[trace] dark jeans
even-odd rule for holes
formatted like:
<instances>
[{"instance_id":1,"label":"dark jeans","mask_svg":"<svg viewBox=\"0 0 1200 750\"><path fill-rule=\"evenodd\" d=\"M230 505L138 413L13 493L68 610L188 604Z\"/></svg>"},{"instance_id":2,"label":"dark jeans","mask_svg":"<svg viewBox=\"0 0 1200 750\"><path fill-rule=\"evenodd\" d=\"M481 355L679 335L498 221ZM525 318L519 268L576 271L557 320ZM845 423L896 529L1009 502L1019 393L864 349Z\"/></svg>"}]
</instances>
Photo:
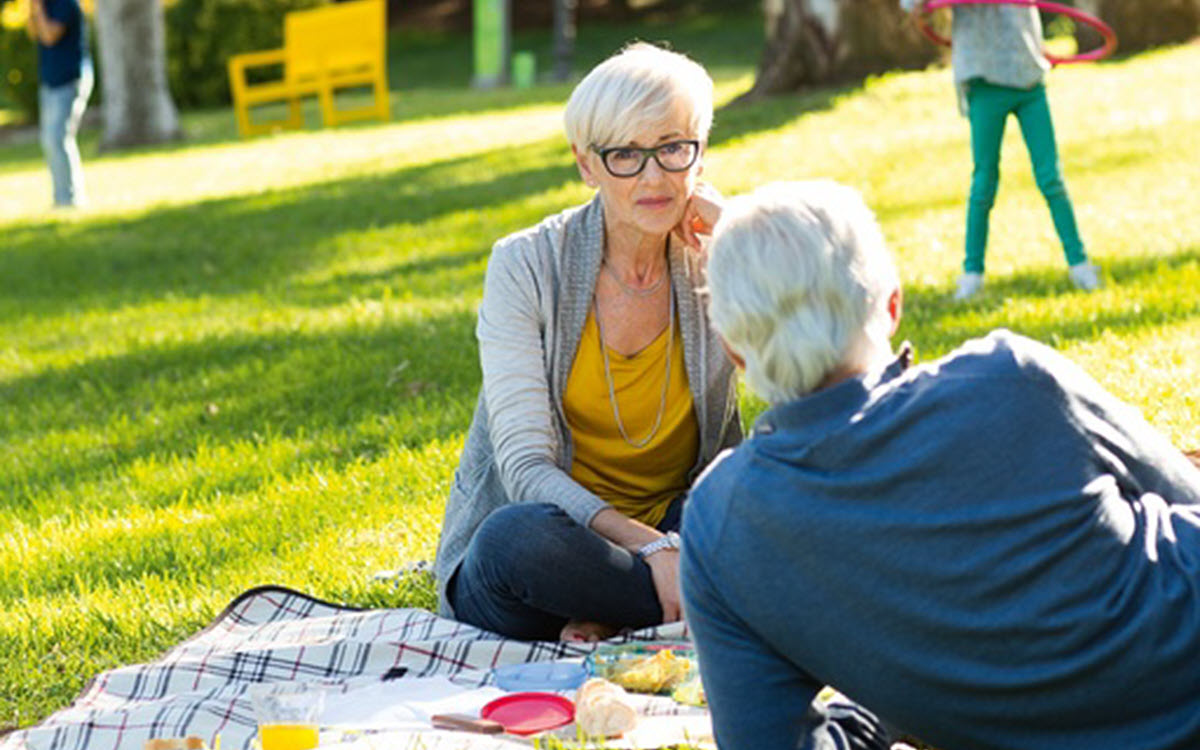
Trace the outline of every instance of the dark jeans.
<instances>
[{"instance_id":1,"label":"dark jeans","mask_svg":"<svg viewBox=\"0 0 1200 750\"><path fill-rule=\"evenodd\" d=\"M640 628L662 623L662 613L649 567L640 558L572 520L565 512L553 504L521 504L502 507L489 515L475 532L464 559L448 585L448 598L459 620L514 639L556 641L568 620L597 622L620 627ZM678 530L683 504L683 495L672 503L658 530Z\"/></svg>"}]
</instances>

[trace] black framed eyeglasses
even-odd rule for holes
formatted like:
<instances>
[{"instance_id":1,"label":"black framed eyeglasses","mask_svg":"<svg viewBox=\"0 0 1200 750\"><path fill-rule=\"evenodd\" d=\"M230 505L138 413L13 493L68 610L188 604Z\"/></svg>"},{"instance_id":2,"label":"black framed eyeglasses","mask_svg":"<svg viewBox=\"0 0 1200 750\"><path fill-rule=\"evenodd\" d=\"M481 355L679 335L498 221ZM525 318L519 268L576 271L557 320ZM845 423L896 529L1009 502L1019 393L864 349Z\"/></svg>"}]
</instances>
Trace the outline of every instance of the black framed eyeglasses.
<instances>
[{"instance_id":1,"label":"black framed eyeglasses","mask_svg":"<svg viewBox=\"0 0 1200 750\"><path fill-rule=\"evenodd\" d=\"M660 167L666 172L682 172L688 170L696 161L700 152L700 140L677 140L649 148L643 148L632 146L622 146L603 148L592 145L591 150L598 154L606 169L612 176L620 178L634 177L644 169L649 158L653 157Z\"/></svg>"}]
</instances>

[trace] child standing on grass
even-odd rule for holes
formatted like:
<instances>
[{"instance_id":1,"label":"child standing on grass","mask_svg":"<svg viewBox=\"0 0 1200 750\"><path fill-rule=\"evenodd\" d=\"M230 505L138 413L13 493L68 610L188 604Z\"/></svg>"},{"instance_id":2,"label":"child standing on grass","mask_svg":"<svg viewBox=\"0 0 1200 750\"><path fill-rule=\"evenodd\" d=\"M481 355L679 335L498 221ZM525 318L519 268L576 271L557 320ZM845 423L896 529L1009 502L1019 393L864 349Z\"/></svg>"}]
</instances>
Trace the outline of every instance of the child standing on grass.
<instances>
[{"instance_id":1,"label":"child standing on grass","mask_svg":"<svg viewBox=\"0 0 1200 750\"><path fill-rule=\"evenodd\" d=\"M956 5L952 11L952 62L960 110L970 120L973 169L968 207L963 271L954 297L959 301L972 297L982 289L990 215L998 186L1001 145L1008 115L1016 116L1031 159L1036 183L1048 206L1069 267L1069 278L1077 288L1090 291L1102 286L1097 267L1090 263L1078 230L1074 212L1062 175L1049 106L1043 80L1050 66L1042 50L1042 27L1036 7L1023 4ZM902 6L911 9L919 0L901 0Z\"/></svg>"}]
</instances>

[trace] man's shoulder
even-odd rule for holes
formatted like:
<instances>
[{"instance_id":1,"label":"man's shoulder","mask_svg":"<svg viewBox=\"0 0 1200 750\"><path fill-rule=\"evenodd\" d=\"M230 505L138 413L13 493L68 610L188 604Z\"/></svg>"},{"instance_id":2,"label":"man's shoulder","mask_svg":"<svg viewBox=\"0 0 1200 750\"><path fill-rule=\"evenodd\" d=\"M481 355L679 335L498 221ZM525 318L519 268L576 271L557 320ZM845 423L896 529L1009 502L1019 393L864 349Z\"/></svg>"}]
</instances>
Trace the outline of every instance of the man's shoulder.
<instances>
[{"instance_id":1,"label":"man's shoulder","mask_svg":"<svg viewBox=\"0 0 1200 750\"><path fill-rule=\"evenodd\" d=\"M70 23L75 21L82 16L82 9L78 0L44 0L44 7L47 15L57 21L64 23Z\"/></svg>"},{"instance_id":2,"label":"man's shoulder","mask_svg":"<svg viewBox=\"0 0 1200 750\"><path fill-rule=\"evenodd\" d=\"M707 521L721 524L730 503L737 497L745 499L743 490L746 483L748 463L752 460L753 446L751 439L735 447L725 449L708 465L694 483L688 497L688 514L693 517L702 517Z\"/></svg>"},{"instance_id":3,"label":"man's shoulder","mask_svg":"<svg viewBox=\"0 0 1200 750\"><path fill-rule=\"evenodd\" d=\"M982 337L968 341L940 359L912 368L876 395L878 405L891 404L891 410L904 409L923 417L937 416L942 429L971 431L979 429L979 420L1008 422L1050 417L1046 409L1065 409L1071 394L1091 389L1093 381L1079 366L1049 346L1008 330L998 329Z\"/></svg>"},{"instance_id":4,"label":"man's shoulder","mask_svg":"<svg viewBox=\"0 0 1200 750\"><path fill-rule=\"evenodd\" d=\"M972 378L1020 379L1045 377L1071 364L1065 357L1050 347L1035 340L1005 329L996 329L983 337L967 341L941 359L919 369L945 375Z\"/></svg>"}]
</instances>

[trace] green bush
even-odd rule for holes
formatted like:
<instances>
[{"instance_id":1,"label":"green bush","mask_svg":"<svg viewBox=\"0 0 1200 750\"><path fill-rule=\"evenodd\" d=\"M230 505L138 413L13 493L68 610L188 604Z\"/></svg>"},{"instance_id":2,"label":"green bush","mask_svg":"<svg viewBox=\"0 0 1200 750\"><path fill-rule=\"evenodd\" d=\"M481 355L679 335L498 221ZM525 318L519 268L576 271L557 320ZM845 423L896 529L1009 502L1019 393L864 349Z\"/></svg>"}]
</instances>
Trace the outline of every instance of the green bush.
<instances>
[{"instance_id":1,"label":"green bush","mask_svg":"<svg viewBox=\"0 0 1200 750\"><path fill-rule=\"evenodd\" d=\"M10 28L0 24L0 86L3 90L4 98L18 108L29 122L36 121L38 112L37 50L35 45L28 37L23 28Z\"/></svg>"},{"instance_id":2,"label":"green bush","mask_svg":"<svg viewBox=\"0 0 1200 750\"><path fill-rule=\"evenodd\" d=\"M282 40L283 17L289 11L327 4L329 0L178 0L166 9L168 73L170 87L177 103L182 107L211 106L230 103L227 67L228 58L237 53L280 47Z\"/></svg>"}]
</instances>

